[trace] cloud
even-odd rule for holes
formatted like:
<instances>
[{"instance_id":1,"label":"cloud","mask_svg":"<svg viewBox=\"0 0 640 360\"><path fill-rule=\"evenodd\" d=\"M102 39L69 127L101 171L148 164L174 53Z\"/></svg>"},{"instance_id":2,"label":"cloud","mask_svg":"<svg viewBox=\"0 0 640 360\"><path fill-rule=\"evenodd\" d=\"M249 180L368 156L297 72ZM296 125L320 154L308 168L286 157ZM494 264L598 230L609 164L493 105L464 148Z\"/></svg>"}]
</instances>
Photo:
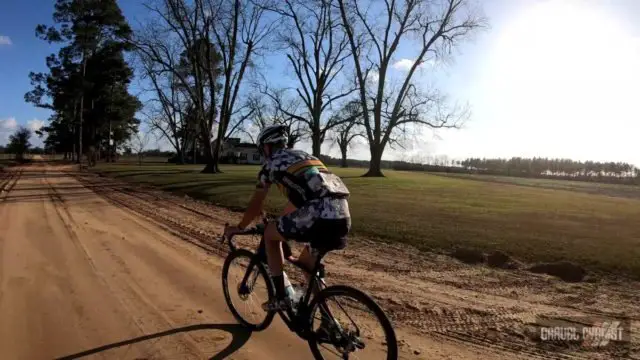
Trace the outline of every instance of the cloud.
<instances>
[{"instance_id":1,"label":"cloud","mask_svg":"<svg viewBox=\"0 0 640 360\"><path fill-rule=\"evenodd\" d=\"M414 63L414 61L409 59L403 58L392 65L393 68L399 70L403 70L407 71L410 70Z\"/></svg>"},{"instance_id":2,"label":"cloud","mask_svg":"<svg viewBox=\"0 0 640 360\"><path fill-rule=\"evenodd\" d=\"M27 122L27 128L28 128L33 132L40 130L44 125L44 121L38 119L34 119Z\"/></svg>"},{"instance_id":3,"label":"cloud","mask_svg":"<svg viewBox=\"0 0 640 360\"><path fill-rule=\"evenodd\" d=\"M6 36L0 35L0 46L5 45L12 45L12 42L9 36Z\"/></svg>"},{"instance_id":4,"label":"cloud","mask_svg":"<svg viewBox=\"0 0 640 360\"><path fill-rule=\"evenodd\" d=\"M397 70L405 71L409 71L415 62L416 61L404 58L392 64L392 67ZM419 63L418 69L426 67L427 65L431 66L435 66L437 62L433 59L425 59L420 65Z\"/></svg>"},{"instance_id":5,"label":"cloud","mask_svg":"<svg viewBox=\"0 0 640 360\"><path fill-rule=\"evenodd\" d=\"M8 141L10 136L18 126L18 124L15 118L11 117L10 118L4 119L0 119L0 144L6 144Z\"/></svg>"},{"instance_id":6,"label":"cloud","mask_svg":"<svg viewBox=\"0 0 640 360\"><path fill-rule=\"evenodd\" d=\"M16 129L18 126L16 119L12 117L5 119L0 119L0 132L10 132Z\"/></svg>"},{"instance_id":7,"label":"cloud","mask_svg":"<svg viewBox=\"0 0 640 360\"><path fill-rule=\"evenodd\" d=\"M367 81L373 84L378 83L379 77L379 73L376 71L372 71L368 74L367 79Z\"/></svg>"}]
</instances>

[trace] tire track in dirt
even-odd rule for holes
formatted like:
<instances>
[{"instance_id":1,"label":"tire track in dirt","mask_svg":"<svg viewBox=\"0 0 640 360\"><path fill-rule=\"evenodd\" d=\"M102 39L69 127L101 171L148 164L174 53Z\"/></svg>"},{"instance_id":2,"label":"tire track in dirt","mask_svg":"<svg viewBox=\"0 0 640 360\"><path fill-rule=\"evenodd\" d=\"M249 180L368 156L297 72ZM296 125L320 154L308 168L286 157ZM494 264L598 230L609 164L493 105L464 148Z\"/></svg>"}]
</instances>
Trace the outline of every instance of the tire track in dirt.
<instances>
[{"instance_id":1,"label":"tire track in dirt","mask_svg":"<svg viewBox=\"0 0 640 360\"><path fill-rule=\"evenodd\" d=\"M96 266L92 258L85 247L83 246L73 228L77 226L65 203L64 199L49 180L47 171L43 169L45 175L42 180L47 187L47 191L57 215L65 227L68 237L84 256L87 263L89 264L95 275L105 287L109 289L112 294L117 293L110 282L106 281ZM131 324L135 326L140 333L145 333L145 327L136 319L135 312L126 300L120 297L116 297L121 307L127 314ZM157 349L148 353L153 359L156 355ZM126 294L130 294L130 292L123 292Z\"/></svg>"},{"instance_id":2,"label":"tire track in dirt","mask_svg":"<svg viewBox=\"0 0 640 360\"><path fill-rule=\"evenodd\" d=\"M19 167L19 169L10 170L6 172L6 175L2 179L0 183L0 200L6 198L13 189L22 175L23 169Z\"/></svg>"},{"instance_id":3,"label":"tire track in dirt","mask_svg":"<svg viewBox=\"0 0 640 360\"><path fill-rule=\"evenodd\" d=\"M46 181L47 191L58 215L69 231L72 242L81 239L80 246L84 246L89 262L97 253L97 274L104 283L126 314L127 318L140 334L153 334L164 329L192 329L177 332L169 337L153 338L135 348L127 347L125 357L130 359L129 350L139 350L145 359L204 358L221 359L233 353L234 358L247 359L259 348L263 357L271 359L277 354L278 345L291 340L279 340L266 342L258 334L249 349L237 348L228 341L231 334L234 341L241 341L243 335L232 334L241 330L234 324L203 324L186 327L182 325L204 320L201 311L190 311L189 307L202 306L211 310L206 318L217 317L227 318L219 308L220 301L212 301L210 293L216 289L203 279L202 266L191 267L187 269L171 267L173 261L193 260L193 250L184 252L186 245L158 231L155 222L150 223L121 209L94 202L95 206L85 209L64 193L59 191L59 184ZM114 230L112 217L127 220L126 231L132 238L113 239L113 233L101 231L104 235L89 241L90 230L100 232L99 228ZM299 357L309 351L301 344L289 344L287 348ZM103 210L106 215L104 221L93 221ZM197 279L184 274L196 271ZM171 290L174 286L182 289L177 294ZM226 335L217 334L210 331L227 331ZM149 285L157 280L163 285ZM151 241L144 236L147 231ZM157 256L161 252L168 257ZM278 335L276 330L271 336ZM194 286L198 287L194 295ZM164 244L159 247L156 242ZM123 358L121 354L115 358Z\"/></svg>"},{"instance_id":4,"label":"tire track in dirt","mask_svg":"<svg viewBox=\"0 0 640 360\"><path fill-rule=\"evenodd\" d=\"M455 281L443 279L433 274L431 269L406 268L402 261L381 265L377 260L390 258L394 260L398 258L392 251L382 251L378 249L375 253L385 253L385 258L368 253L371 246L367 245L356 254L349 254L349 258L360 260L364 258L372 259L373 265L369 266L366 259L358 268L362 269L368 280L361 285L366 288L371 283L380 283L366 289L372 293L387 293L385 297L378 297L393 318L410 325L427 334L456 339L458 341L496 347L543 358L601 358L604 354L598 351L584 354L567 347L542 344L535 340L536 331L535 322L537 316L552 316L557 318L571 316L584 316L589 314L574 308L560 307L548 301L519 301L521 299L496 296L484 286L468 283L463 286ZM447 273L458 274L457 278L466 273L465 266L454 266L457 270L445 269ZM487 281L487 276L482 276L482 271L493 272L489 269L475 269L475 278ZM345 275L350 281L356 281L363 276L357 272L354 276ZM381 274L380 269L387 267L393 275ZM529 276L528 283L535 281L529 274L521 273L520 277ZM600 312L600 315L612 316L617 314ZM339 266L344 272L347 267ZM382 275L385 280L377 280ZM388 278L398 278L395 282ZM428 268L434 265L423 264ZM370 266L374 271L367 271ZM505 285L512 286L508 281ZM402 271L396 271L399 266Z\"/></svg>"},{"instance_id":5,"label":"tire track in dirt","mask_svg":"<svg viewBox=\"0 0 640 360\"><path fill-rule=\"evenodd\" d=\"M526 354L530 358L550 358L565 359L596 358L607 355L597 351L584 353L532 341L526 332L537 316L548 315L562 316L581 315L592 313L569 307L562 307L542 301L526 302L519 306L520 299L491 294L491 290L477 292L475 284L456 281L455 274L461 274L470 268L463 266L451 265L451 259L446 266L434 265L409 252L410 261L398 261L407 256L407 251L385 248L385 258L392 259L393 263L379 262L380 244L358 247L356 241L347 250L327 258L328 279L339 278L342 282L355 283L376 298L395 322L412 327L425 335L503 352ZM222 256L226 256L226 250L215 243L222 224L233 218L233 214L202 203L178 198L172 195L138 186L123 185L118 182L84 174L77 179L91 185L102 184L106 186L90 186L105 198L142 215L155 220L177 235L183 232L189 235L181 237L203 248ZM506 284L495 284L497 288L513 287L518 289L533 281L530 275L505 273L501 280L507 279ZM423 293L418 299L418 303L398 299L410 299L418 295L405 290L415 284ZM455 275L439 276L433 274L443 270ZM424 277L423 265L433 273ZM472 269L470 277L482 275ZM632 298L637 293L631 292Z\"/></svg>"}]
</instances>

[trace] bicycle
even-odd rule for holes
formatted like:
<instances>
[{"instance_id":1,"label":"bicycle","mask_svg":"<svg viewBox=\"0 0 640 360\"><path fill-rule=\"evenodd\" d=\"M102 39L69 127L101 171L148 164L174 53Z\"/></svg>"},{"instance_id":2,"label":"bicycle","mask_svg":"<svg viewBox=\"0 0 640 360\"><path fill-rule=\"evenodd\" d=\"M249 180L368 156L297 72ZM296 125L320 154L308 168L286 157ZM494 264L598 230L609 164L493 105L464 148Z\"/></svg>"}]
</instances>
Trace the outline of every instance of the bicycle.
<instances>
[{"instance_id":1,"label":"bicycle","mask_svg":"<svg viewBox=\"0 0 640 360\"><path fill-rule=\"evenodd\" d=\"M395 360L398 356L398 347L394 329L383 310L370 296L355 288L344 285L327 286L324 280L325 270L322 260L330 250L319 254L303 295L293 307L284 311L277 311L283 321L291 331L307 342L315 359L321 360L325 359L320 350L326 343L334 347L340 359L349 359L350 354L359 359L357 353L368 348L378 353L380 345L387 347L386 356L382 359ZM267 300L271 300L275 295L275 289L268 271L264 249L264 229L268 220L263 219L263 223L235 235L256 235L262 237L256 253L246 249L240 249L233 243L233 235L227 239L231 251L225 260L222 272L222 282L225 299L231 312L238 322L252 331L261 331L267 328L274 319L275 311L266 312L260 306L262 302L258 302L258 309L264 313L257 322L251 322L241 315L231 299L231 295L237 294L242 301L252 301L252 294L257 293L256 284L261 278L265 285ZM336 302L344 312L346 306L362 320L364 316L354 306L362 305L373 314L383 330L383 339L368 334L372 321L366 321L362 329L355 324L355 330L345 330L345 325L336 319L328 303L339 296L343 296L349 299L344 305ZM241 259L246 266L239 274L242 279L232 292L233 287L229 287L229 279L232 262ZM320 338L313 329L316 311L320 313L323 323L330 328L325 330L325 336ZM286 263L291 264L304 272L308 272L303 265L292 258L291 248L287 243L283 243ZM320 291L313 296L315 286ZM354 322L351 316L345 312L350 321ZM224 234L219 242L225 242ZM373 343L366 344L365 338ZM366 356L365 359L371 359L371 356Z\"/></svg>"}]
</instances>

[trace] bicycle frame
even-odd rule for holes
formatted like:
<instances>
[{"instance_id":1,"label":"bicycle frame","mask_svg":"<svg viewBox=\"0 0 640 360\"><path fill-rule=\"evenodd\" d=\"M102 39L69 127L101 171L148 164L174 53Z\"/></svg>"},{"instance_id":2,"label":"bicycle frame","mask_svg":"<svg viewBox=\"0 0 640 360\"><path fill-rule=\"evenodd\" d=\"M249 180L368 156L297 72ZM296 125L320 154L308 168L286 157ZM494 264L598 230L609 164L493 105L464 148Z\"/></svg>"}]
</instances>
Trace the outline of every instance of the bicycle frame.
<instances>
[{"instance_id":1,"label":"bicycle frame","mask_svg":"<svg viewBox=\"0 0 640 360\"><path fill-rule=\"evenodd\" d=\"M278 312L284 322L290 330L302 338L308 341L308 330L303 322L308 319L313 292L316 285L320 291L322 286L326 286L324 279L325 272L324 266L321 262L326 253L319 254L314 266L313 270L309 271L304 265L296 261L290 259L291 249L286 242L282 244L284 252L289 255L285 256L285 260L289 263L295 266L307 274L312 274L309 278L305 293L299 302L295 313L290 309L285 312L281 311ZM238 235L261 235L261 240L258 248L250 262L241 284L244 286L247 282L255 264L261 261L268 269L268 265L262 261L260 249L264 247L264 238L263 229L256 227L237 234ZM228 242L231 251L235 251L237 248L233 241L233 237L229 237ZM321 310L328 312L327 308ZM222 243L226 239L223 236ZM265 224L267 220L262 220Z\"/></svg>"},{"instance_id":2,"label":"bicycle frame","mask_svg":"<svg viewBox=\"0 0 640 360\"><path fill-rule=\"evenodd\" d=\"M308 330L304 323L309 317L311 309L311 302L313 295L313 290L317 284L319 291L322 290L321 286L327 286L324 282L324 266L321 261L325 254L320 254L312 271L310 273L302 264L288 259L286 260L306 273L311 275L309 278L305 293L297 304L296 312L295 313L290 309L284 313L281 311L279 312L282 319L289 328L289 329L297 334L304 339L307 339L308 334Z\"/></svg>"}]
</instances>

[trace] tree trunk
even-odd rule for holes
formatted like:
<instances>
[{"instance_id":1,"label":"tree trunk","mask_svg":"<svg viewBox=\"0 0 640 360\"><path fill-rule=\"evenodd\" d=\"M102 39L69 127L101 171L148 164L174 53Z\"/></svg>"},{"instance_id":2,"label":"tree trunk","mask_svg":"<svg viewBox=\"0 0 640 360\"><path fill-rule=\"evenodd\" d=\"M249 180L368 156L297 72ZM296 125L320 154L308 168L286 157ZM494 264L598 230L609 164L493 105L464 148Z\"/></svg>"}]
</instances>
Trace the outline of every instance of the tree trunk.
<instances>
[{"instance_id":1,"label":"tree trunk","mask_svg":"<svg viewBox=\"0 0 640 360\"><path fill-rule=\"evenodd\" d=\"M194 137L193 146L193 164L197 164L197 137ZM203 148L206 147L206 144L203 144Z\"/></svg>"},{"instance_id":2,"label":"tree trunk","mask_svg":"<svg viewBox=\"0 0 640 360\"><path fill-rule=\"evenodd\" d=\"M297 142L297 136L289 136L287 144L287 148L292 149L295 145Z\"/></svg>"},{"instance_id":3,"label":"tree trunk","mask_svg":"<svg viewBox=\"0 0 640 360\"><path fill-rule=\"evenodd\" d=\"M316 157L320 157L321 153L321 143L319 138L317 138L314 134L312 141L312 155Z\"/></svg>"},{"instance_id":4,"label":"tree trunk","mask_svg":"<svg viewBox=\"0 0 640 360\"><path fill-rule=\"evenodd\" d=\"M86 55L83 50L82 59L83 57L82 64L82 75L83 87L81 96L80 101L80 117L79 121L78 148L78 156L77 163L80 164L82 163L83 139L83 124L84 116L83 118L84 110L84 82L86 74Z\"/></svg>"},{"instance_id":5,"label":"tree trunk","mask_svg":"<svg viewBox=\"0 0 640 360\"><path fill-rule=\"evenodd\" d=\"M217 173L221 173L219 166L219 162L221 142L216 139L214 147L208 140L204 150L206 163L205 168L200 173L208 173L212 174Z\"/></svg>"},{"instance_id":6,"label":"tree trunk","mask_svg":"<svg viewBox=\"0 0 640 360\"><path fill-rule=\"evenodd\" d=\"M382 152L381 146L371 146L371 158L369 166L369 170L362 177L385 177L381 170L381 165L383 150Z\"/></svg>"},{"instance_id":7,"label":"tree trunk","mask_svg":"<svg viewBox=\"0 0 640 360\"><path fill-rule=\"evenodd\" d=\"M341 166L342 168L346 168L348 167L347 154L347 150L348 150L347 146L342 147L342 145L340 148L342 157L341 158Z\"/></svg>"},{"instance_id":8,"label":"tree trunk","mask_svg":"<svg viewBox=\"0 0 640 360\"><path fill-rule=\"evenodd\" d=\"M182 165L185 164L185 158L184 149L180 149L179 151L178 149L178 164Z\"/></svg>"},{"instance_id":9,"label":"tree trunk","mask_svg":"<svg viewBox=\"0 0 640 360\"><path fill-rule=\"evenodd\" d=\"M316 130L315 129L312 133L312 155L316 157L320 157L321 153L322 138L320 132Z\"/></svg>"}]
</instances>

